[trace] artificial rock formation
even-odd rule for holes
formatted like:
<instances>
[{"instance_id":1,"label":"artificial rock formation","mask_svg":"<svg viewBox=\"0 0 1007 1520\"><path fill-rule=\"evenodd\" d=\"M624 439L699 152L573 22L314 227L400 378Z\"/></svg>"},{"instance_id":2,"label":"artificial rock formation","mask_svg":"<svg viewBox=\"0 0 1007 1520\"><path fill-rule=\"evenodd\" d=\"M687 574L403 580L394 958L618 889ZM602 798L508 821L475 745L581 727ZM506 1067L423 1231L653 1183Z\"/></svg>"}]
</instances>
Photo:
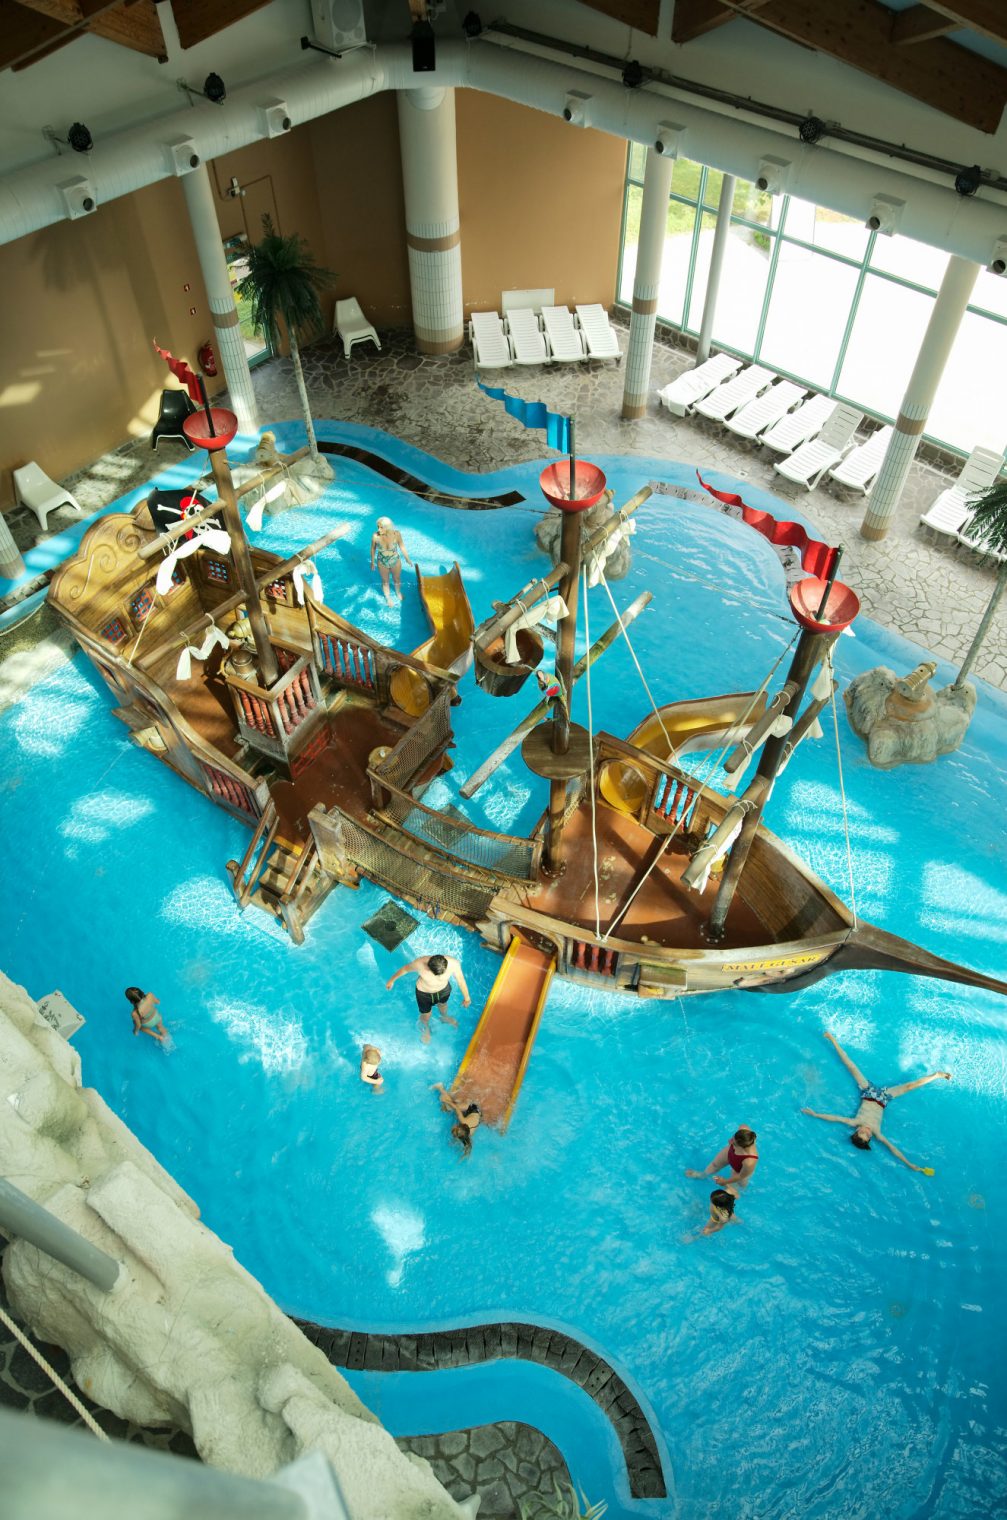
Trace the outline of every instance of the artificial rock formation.
<instances>
[{"instance_id":1,"label":"artificial rock formation","mask_svg":"<svg viewBox=\"0 0 1007 1520\"><path fill-rule=\"evenodd\" d=\"M603 545L599 556L594 557L609 581L622 578L628 573L631 563L629 536L636 528L631 518L621 531L614 531L608 541ZM559 563L561 556L560 546L563 513L557 508L550 508L540 519L535 528L535 535L539 548L550 556L554 566ZM607 488L595 506L581 513L581 544L614 516L614 492ZM594 573L596 566L593 561L587 564L589 584L596 584L598 577Z\"/></svg>"},{"instance_id":2,"label":"artificial rock formation","mask_svg":"<svg viewBox=\"0 0 1007 1520\"><path fill-rule=\"evenodd\" d=\"M102 1292L25 1241L15 1238L3 1255L3 1275L11 1304L38 1338L66 1348L79 1387L121 1417L147 1426L168 1425L189 1431L204 1461L247 1476L265 1478L309 1450L328 1456L356 1520L460 1520L472 1511L451 1499L422 1459L405 1455L320 1351L304 1337L233 1257L231 1249L198 1221L198 1208L93 1091L80 1087L80 1057L41 1016L26 992L0 974L0 1152L9 1181L123 1265L112 1293Z\"/></svg>"},{"instance_id":3,"label":"artificial rock formation","mask_svg":"<svg viewBox=\"0 0 1007 1520\"><path fill-rule=\"evenodd\" d=\"M976 690L968 681L932 692L929 683L937 668L933 662L923 662L902 679L885 666L875 667L852 680L844 695L852 729L867 741L868 757L877 768L891 768L906 763L926 763L959 747L966 732L976 703Z\"/></svg>"}]
</instances>

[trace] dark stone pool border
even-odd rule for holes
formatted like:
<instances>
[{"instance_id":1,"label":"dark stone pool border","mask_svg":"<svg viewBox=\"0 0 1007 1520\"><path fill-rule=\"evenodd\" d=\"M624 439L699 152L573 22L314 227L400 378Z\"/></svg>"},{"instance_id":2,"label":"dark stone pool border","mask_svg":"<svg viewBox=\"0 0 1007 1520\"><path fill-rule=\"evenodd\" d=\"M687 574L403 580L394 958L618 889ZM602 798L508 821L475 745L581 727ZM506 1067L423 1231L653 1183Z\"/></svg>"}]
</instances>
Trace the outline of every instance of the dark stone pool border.
<instances>
[{"instance_id":1,"label":"dark stone pool border","mask_svg":"<svg viewBox=\"0 0 1007 1520\"><path fill-rule=\"evenodd\" d=\"M425 500L448 507L472 510L487 510L519 504L527 500L523 494L515 490L494 496L480 497L464 497L437 490L426 482L390 462L378 454L360 446L319 440L318 448L323 453L349 458L361 463Z\"/></svg>"},{"instance_id":2,"label":"dark stone pool border","mask_svg":"<svg viewBox=\"0 0 1007 1520\"><path fill-rule=\"evenodd\" d=\"M448 1331L407 1334L375 1334L328 1328L297 1318L293 1321L336 1367L367 1371L427 1371L470 1365L504 1357L518 1357L550 1367L582 1387L611 1421L624 1455L632 1498L665 1498L667 1493L657 1442L641 1405L613 1367L595 1352L564 1333L530 1323L500 1322Z\"/></svg>"}]
</instances>

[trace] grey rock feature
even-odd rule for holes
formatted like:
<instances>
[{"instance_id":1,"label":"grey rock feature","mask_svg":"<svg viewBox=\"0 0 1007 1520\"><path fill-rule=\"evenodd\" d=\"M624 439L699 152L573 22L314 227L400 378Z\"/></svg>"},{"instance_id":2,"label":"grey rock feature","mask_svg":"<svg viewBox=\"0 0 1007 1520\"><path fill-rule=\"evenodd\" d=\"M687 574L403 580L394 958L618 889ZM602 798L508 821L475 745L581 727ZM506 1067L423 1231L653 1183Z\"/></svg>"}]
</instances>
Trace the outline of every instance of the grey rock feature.
<instances>
[{"instance_id":1,"label":"grey rock feature","mask_svg":"<svg viewBox=\"0 0 1007 1520\"><path fill-rule=\"evenodd\" d=\"M875 767L889 769L908 763L925 764L960 747L976 705L976 689L968 681L933 692L928 684L936 666L926 661L907 677L899 678L889 667L877 666L853 679L844 694L851 728L867 742L868 758Z\"/></svg>"},{"instance_id":2,"label":"grey rock feature","mask_svg":"<svg viewBox=\"0 0 1007 1520\"><path fill-rule=\"evenodd\" d=\"M563 514L558 508L550 508L535 526L535 539L540 549L550 556L554 567L561 559L560 547ZM580 515L582 544L611 518L615 511L613 491L607 489L598 503ZM618 580L627 574L631 565L631 552L627 536L616 534L618 541L604 562L604 572L607 580Z\"/></svg>"}]
</instances>

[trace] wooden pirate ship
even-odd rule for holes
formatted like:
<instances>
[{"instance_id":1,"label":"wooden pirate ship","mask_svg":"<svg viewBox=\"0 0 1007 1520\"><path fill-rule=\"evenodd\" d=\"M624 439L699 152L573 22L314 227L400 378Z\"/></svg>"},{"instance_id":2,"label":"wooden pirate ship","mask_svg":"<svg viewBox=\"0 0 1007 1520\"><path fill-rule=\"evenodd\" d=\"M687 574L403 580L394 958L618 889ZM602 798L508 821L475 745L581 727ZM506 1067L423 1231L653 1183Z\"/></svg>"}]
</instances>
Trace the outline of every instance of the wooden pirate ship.
<instances>
[{"instance_id":1,"label":"wooden pirate ship","mask_svg":"<svg viewBox=\"0 0 1007 1520\"><path fill-rule=\"evenodd\" d=\"M542 490L564 516L560 564L474 627L459 573L420 580L432 637L412 654L385 647L345 620L306 586L305 563L344 530L337 528L286 561L248 544L240 510L276 489L283 463L235 490L225 452L236 425L232 414L207 408L187 421L190 438L208 450L217 499L193 494L167 528L157 500L99 519L51 582L50 598L107 684L135 742L250 828L244 857L226 864L238 904L273 914L299 943L311 915L332 889L369 879L428 914L463 926L503 953L516 941L543 962L533 969L538 1002L514 1037L526 1054L550 974L638 997L668 998L725 988L787 990L848 967L881 967L1007 992L1007 984L939 958L861 921L761 821L776 773L832 694L829 648L859 610L854 594L835 579L838 553L818 544L789 597L800 636L781 688L663 707L659 721L665 745L586 731L569 720L573 685L651 599L641 595L577 662L573 658L583 557L599 556L649 493L645 488L582 545L581 514L605 488L600 470L574 458L543 471ZM548 806L529 838L476 828L454 808L431 808L423 793L449 767L459 680L474 652L479 680L490 691L515 692L541 655L541 638L527 627L508 660L505 637L532 605L557 590L563 599L553 689L461 791L469 796L518 743L529 769L548 784ZM727 770L758 753L754 778L737 798L714 789L676 757L677 738L728 731L739 737Z\"/></svg>"}]
</instances>

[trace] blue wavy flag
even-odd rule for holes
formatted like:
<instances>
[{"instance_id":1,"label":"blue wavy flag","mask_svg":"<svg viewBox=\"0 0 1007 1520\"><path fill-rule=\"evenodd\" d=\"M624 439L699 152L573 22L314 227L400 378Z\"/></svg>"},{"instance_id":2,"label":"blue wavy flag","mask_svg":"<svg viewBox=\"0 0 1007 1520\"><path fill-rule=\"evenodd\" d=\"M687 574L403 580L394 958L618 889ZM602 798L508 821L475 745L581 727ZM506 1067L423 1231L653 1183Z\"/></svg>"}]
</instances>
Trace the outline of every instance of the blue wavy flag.
<instances>
[{"instance_id":1,"label":"blue wavy flag","mask_svg":"<svg viewBox=\"0 0 1007 1520\"><path fill-rule=\"evenodd\" d=\"M528 402L508 394L503 388L488 386L477 379L476 384L490 398L502 402L508 414L514 417L526 427L545 429L548 443L553 448L565 454L571 453L571 418L551 412L542 401Z\"/></svg>"}]
</instances>

